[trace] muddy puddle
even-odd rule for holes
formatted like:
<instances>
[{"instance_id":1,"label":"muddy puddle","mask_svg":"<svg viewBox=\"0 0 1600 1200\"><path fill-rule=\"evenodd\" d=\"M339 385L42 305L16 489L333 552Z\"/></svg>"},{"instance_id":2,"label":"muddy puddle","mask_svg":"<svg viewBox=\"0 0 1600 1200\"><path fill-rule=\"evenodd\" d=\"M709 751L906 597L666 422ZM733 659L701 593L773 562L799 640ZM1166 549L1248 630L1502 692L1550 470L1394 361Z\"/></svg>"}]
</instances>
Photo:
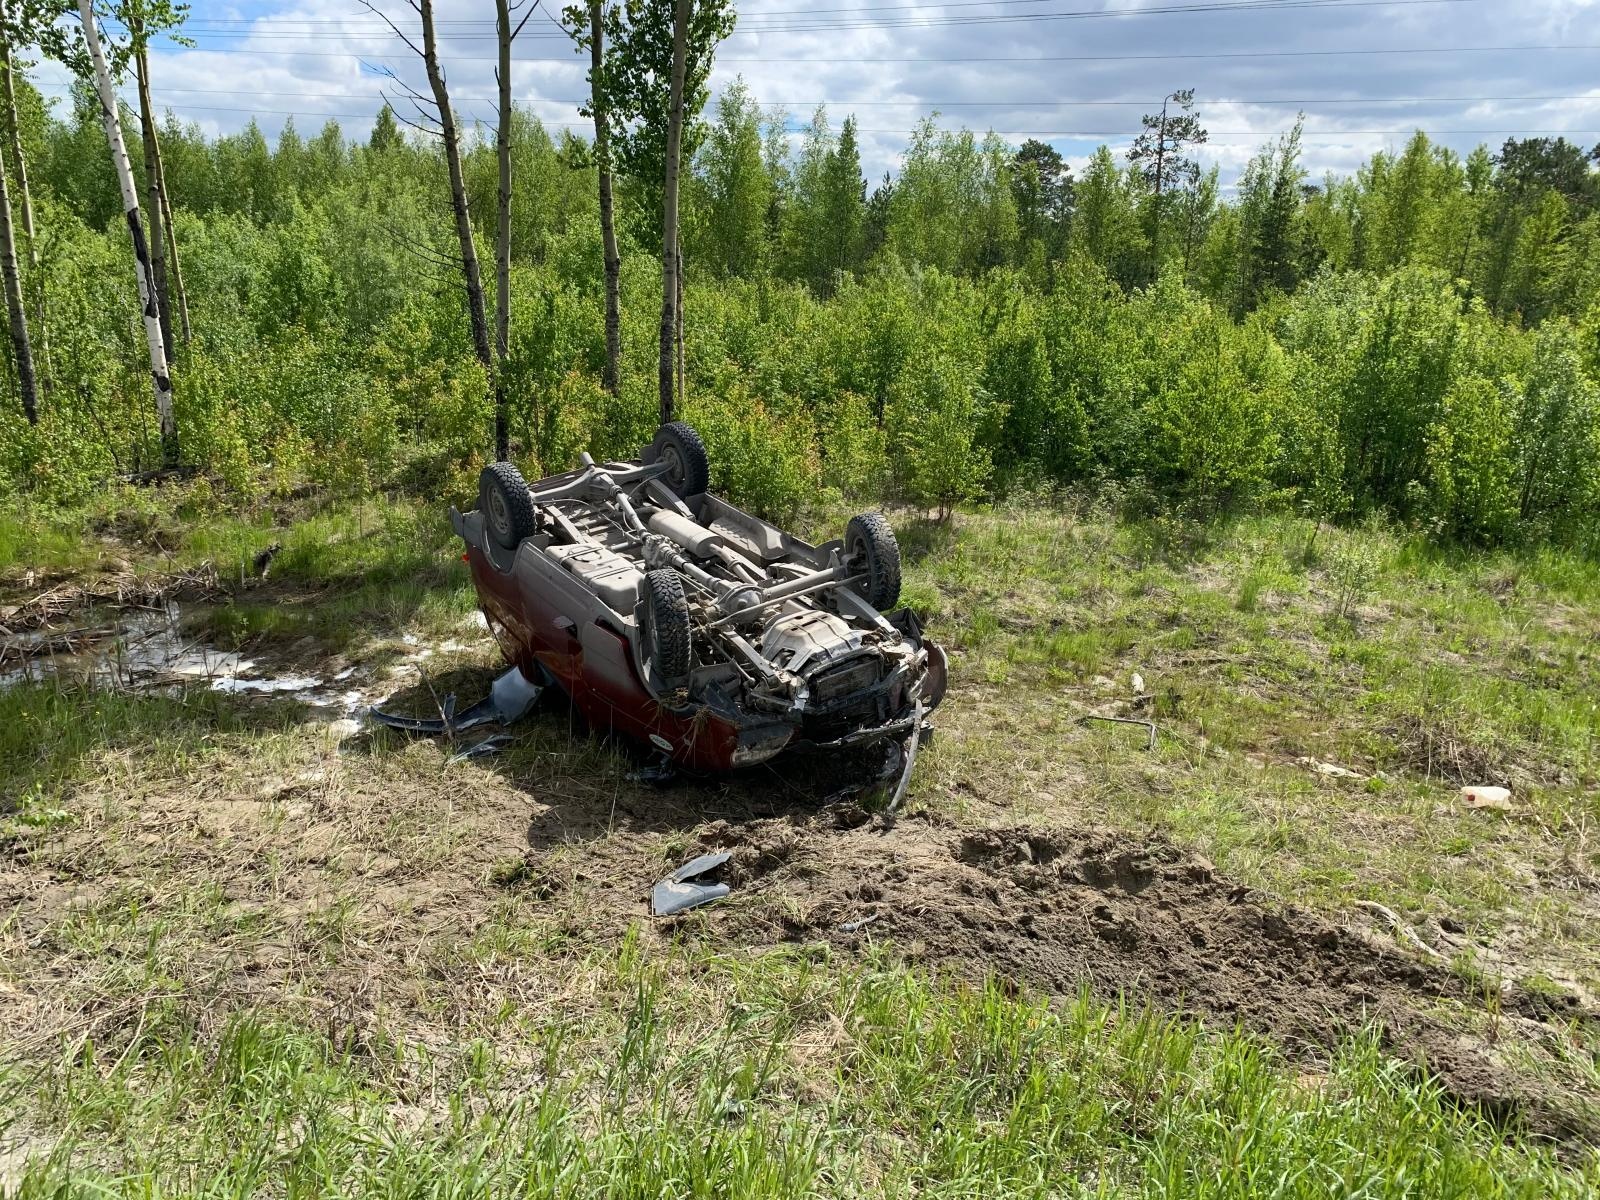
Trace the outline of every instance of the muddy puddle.
<instances>
[{"instance_id":1,"label":"muddy puddle","mask_svg":"<svg viewBox=\"0 0 1600 1200\"><path fill-rule=\"evenodd\" d=\"M1518 1039L1534 1039L1553 1052L1588 1054L1600 1040L1600 1017L1572 998L1531 993L1505 984L1486 999L1482 984L1413 957L1365 930L1337 925L1219 876L1208 862L1158 837L1034 828L962 829L931 818L911 817L889 824L847 804L810 816L709 824L698 832L701 847L733 851L723 877L733 885L733 898L691 916L713 940L742 945L825 941L848 953L887 939L909 960L980 983L989 978L1066 998L1086 987L1109 1002L1122 998L1266 1036L1295 1056L1315 1060L1343 1039L1374 1025L1391 1053L1431 1072L1460 1103L1566 1143L1600 1137L1600 1110L1509 1064L1491 1041L1468 1034L1440 1015L1453 1008L1488 1013Z\"/></svg>"},{"instance_id":2,"label":"muddy puddle","mask_svg":"<svg viewBox=\"0 0 1600 1200\"><path fill-rule=\"evenodd\" d=\"M405 649L397 662L378 672L358 663L318 673L273 663L267 656L222 648L193 631L204 624L207 607L170 601L140 609L80 612L73 621L0 637L0 690L24 683L57 680L134 691L171 693L198 687L244 697L282 697L306 705L312 718L355 721L373 703L392 692L416 664L438 653L468 649L455 640L432 646L409 634L402 639Z\"/></svg>"}]
</instances>

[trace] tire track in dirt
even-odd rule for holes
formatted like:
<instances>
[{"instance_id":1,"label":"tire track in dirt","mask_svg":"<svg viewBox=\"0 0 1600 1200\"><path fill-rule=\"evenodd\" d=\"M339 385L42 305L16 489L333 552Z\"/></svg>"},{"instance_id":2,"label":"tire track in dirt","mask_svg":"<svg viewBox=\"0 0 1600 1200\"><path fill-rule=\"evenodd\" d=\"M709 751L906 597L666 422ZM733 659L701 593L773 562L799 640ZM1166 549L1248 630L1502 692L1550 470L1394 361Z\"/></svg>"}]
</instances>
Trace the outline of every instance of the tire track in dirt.
<instances>
[{"instance_id":1,"label":"tire track in dirt","mask_svg":"<svg viewBox=\"0 0 1600 1200\"><path fill-rule=\"evenodd\" d=\"M1086 984L1107 1000L1122 996L1270 1037L1295 1056L1315 1056L1368 1023L1377 1023L1388 1051L1433 1073L1451 1096L1502 1124L1514 1122L1559 1141L1595 1142L1600 1133L1594 1104L1496 1061L1490 1044L1461 1033L1424 1010L1444 1000L1483 1008L1484 996L1466 978L1218 876L1209 863L1158 837L1020 827L967 831L919 817L888 824L846 807L812 817L712 824L699 831L704 846L733 850L727 873L739 900L708 917L716 937L743 943L824 940L846 949L889 938L910 959L977 981L992 976L1053 995L1073 996ZM1557 1039L1574 1023L1585 1036L1600 1034L1600 1017L1570 1000L1510 988L1499 995L1500 1012Z\"/></svg>"}]
</instances>

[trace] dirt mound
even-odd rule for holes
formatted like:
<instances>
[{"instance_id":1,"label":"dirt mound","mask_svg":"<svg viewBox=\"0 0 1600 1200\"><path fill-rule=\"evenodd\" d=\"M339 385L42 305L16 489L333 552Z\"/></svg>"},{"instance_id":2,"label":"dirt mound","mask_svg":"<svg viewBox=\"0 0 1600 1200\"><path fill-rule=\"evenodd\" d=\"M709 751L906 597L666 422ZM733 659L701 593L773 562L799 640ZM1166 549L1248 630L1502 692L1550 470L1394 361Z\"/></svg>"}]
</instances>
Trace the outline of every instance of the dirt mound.
<instances>
[{"instance_id":1,"label":"dirt mound","mask_svg":"<svg viewBox=\"0 0 1600 1200\"><path fill-rule=\"evenodd\" d=\"M1425 1010L1440 999L1483 1004L1483 996L1457 975L1218 877L1209 863L1158 838L1131 841L1126 835L1027 828L962 831L919 819L861 822L855 811L841 810L805 820L714 823L700 834L705 845L735 849L728 876L744 899L713 918L720 934L742 941L824 939L845 947L889 937L911 958L979 980L991 975L1052 994L1075 995L1085 984L1106 998L1122 995L1270 1036L1294 1053L1320 1051L1370 1022L1378 1022L1392 1052L1428 1067L1454 1095L1498 1120L1522 1119L1532 1128L1562 1138L1593 1138L1600 1126L1531 1079L1516 1077L1494 1061L1490 1048L1449 1028ZM1574 1002L1514 990L1496 997L1502 1014L1548 1025L1583 1017Z\"/></svg>"}]
</instances>

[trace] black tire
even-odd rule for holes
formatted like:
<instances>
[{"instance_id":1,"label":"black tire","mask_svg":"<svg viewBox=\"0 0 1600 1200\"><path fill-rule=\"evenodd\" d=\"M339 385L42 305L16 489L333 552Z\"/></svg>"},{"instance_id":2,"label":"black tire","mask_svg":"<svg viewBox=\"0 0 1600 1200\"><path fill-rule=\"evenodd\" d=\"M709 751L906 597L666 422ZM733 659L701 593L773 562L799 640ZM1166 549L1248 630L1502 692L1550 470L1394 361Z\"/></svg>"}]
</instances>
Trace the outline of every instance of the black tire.
<instances>
[{"instance_id":1,"label":"black tire","mask_svg":"<svg viewBox=\"0 0 1600 1200\"><path fill-rule=\"evenodd\" d=\"M479 507L494 541L503 548L513 550L527 537L536 531L537 523L533 501L526 483L518 468L513 463L501 461L489 464L480 474Z\"/></svg>"},{"instance_id":2,"label":"black tire","mask_svg":"<svg viewBox=\"0 0 1600 1200\"><path fill-rule=\"evenodd\" d=\"M656 569L646 573L642 606L644 647L658 679L665 688L678 688L687 684L692 664L692 651L689 609L682 581L677 572L669 569Z\"/></svg>"},{"instance_id":3,"label":"black tire","mask_svg":"<svg viewBox=\"0 0 1600 1200\"><path fill-rule=\"evenodd\" d=\"M674 421L660 427L647 453L646 462L666 462L668 469L662 479L675 494L684 499L707 492L709 485L709 459L704 441L693 427L683 421Z\"/></svg>"},{"instance_id":4,"label":"black tire","mask_svg":"<svg viewBox=\"0 0 1600 1200\"><path fill-rule=\"evenodd\" d=\"M871 512L853 516L848 525L845 540L845 557L856 573L863 574L867 577L854 585L859 594L877 610L886 611L893 609L898 602L901 589L901 558L896 538L887 520L880 513Z\"/></svg>"}]
</instances>

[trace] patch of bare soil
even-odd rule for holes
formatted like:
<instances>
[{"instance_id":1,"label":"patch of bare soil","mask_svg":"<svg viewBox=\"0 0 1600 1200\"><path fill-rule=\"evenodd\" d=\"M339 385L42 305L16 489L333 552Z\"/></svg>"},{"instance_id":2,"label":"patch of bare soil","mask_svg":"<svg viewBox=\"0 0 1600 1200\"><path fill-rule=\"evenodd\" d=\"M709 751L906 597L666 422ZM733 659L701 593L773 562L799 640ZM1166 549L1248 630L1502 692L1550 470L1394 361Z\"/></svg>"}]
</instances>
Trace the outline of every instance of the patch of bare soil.
<instances>
[{"instance_id":1,"label":"patch of bare soil","mask_svg":"<svg viewBox=\"0 0 1600 1200\"><path fill-rule=\"evenodd\" d=\"M741 942L823 939L846 948L889 937L914 960L976 980L992 976L1056 995L1074 995L1085 985L1107 999L1122 995L1270 1036L1295 1053L1317 1053L1371 1021L1379 1024L1390 1052L1427 1068L1462 1103L1559 1139L1591 1140L1600 1134L1600 1120L1591 1108L1497 1062L1492 1045L1463 1036L1424 1010L1444 1000L1483 1006L1483 998L1462 977L1218 877L1208 863L1160 839L1022 827L972 831L915 818L888 825L857 810L837 808L818 818L706 826L702 844L734 850L727 874L739 900L706 918L718 937ZM1496 997L1502 1015L1556 1037L1594 1035L1596 1018L1573 1001L1514 990Z\"/></svg>"}]
</instances>

